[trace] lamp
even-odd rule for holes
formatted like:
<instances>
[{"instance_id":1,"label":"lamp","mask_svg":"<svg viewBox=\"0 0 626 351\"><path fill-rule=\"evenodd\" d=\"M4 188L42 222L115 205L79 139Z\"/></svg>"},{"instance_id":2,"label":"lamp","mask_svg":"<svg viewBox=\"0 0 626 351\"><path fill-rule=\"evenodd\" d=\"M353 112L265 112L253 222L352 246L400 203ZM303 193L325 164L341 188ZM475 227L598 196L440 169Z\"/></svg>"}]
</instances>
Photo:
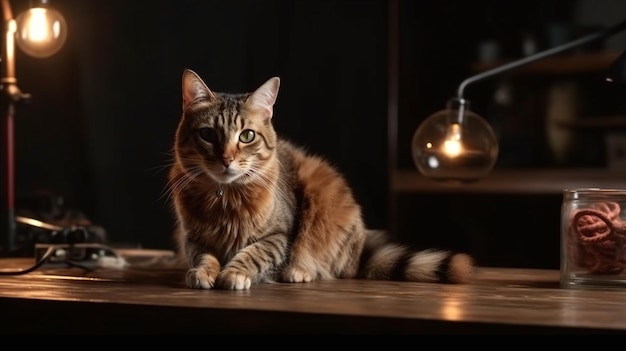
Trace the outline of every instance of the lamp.
<instances>
[{"instance_id":1,"label":"lamp","mask_svg":"<svg viewBox=\"0 0 626 351\"><path fill-rule=\"evenodd\" d=\"M34 5L27 11L19 15L14 20L9 0L1 0L5 34L1 64L2 74L0 79L1 87L0 105L2 109L1 115L4 138L2 145L3 170L2 175L2 228L0 234L5 234L1 245L0 252L4 254L13 252L16 248L17 230L15 208L14 157L14 129L15 107L17 102L30 98L30 95L22 92L17 85L17 81L15 73L15 44L26 53L35 57L43 58L55 54L63 45L67 36L67 26L65 20L61 14L49 6L47 0L36 1Z\"/></svg>"},{"instance_id":2,"label":"lamp","mask_svg":"<svg viewBox=\"0 0 626 351\"><path fill-rule=\"evenodd\" d=\"M615 34L626 28L626 20L614 25L572 41L474 75L462 81L458 88L456 97L449 99L446 109L436 112L425 119L418 127L414 133L411 143L411 150L414 163L421 174L430 179L454 182L469 182L478 180L490 173L496 162L498 154L498 141L490 125L481 117L470 110L470 102L464 98L464 90L468 85L517 68L530 63ZM626 57L623 53L610 67L608 81L622 80L626 82Z\"/></svg>"}]
</instances>

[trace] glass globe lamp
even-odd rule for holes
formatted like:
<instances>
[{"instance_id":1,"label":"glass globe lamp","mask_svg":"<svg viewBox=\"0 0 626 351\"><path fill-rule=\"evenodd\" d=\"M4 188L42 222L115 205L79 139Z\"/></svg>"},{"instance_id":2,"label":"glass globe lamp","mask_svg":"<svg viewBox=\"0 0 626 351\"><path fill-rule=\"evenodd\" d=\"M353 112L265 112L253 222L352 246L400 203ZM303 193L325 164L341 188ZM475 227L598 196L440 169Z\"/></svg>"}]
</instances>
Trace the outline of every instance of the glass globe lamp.
<instances>
[{"instance_id":1,"label":"glass globe lamp","mask_svg":"<svg viewBox=\"0 0 626 351\"><path fill-rule=\"evenodd\" d=\"M626 29L626 19L598 31L568 42L507 63L476 74L467 78L459 85L456 97L449 100L446 109L437 112L427 118L417 129L414 133L411 144L411 150L414 163L421 174L430 179L454 182L469 182L478 180L490 173L496 162L498 155L498 143L495 135L491 127L483 118L469 110L469 102L463 98L464 89L469 85L520 67L566 51L594 41L609 37ZM622 54L611 69L612 76L606 77L609 81L626 81L626 54Z\"/></svg>"},{"instance_id":2,"label":"glass globe lamp","mask_svg":"<svg viewBox=\"0 0 626 351\"><path fill-rule=\"evenodd\" d=\"M418 127L413 136L411 147L414 164L422 175L428 178L441 181L456 182L468 182L475 181L487 175L494 168L498 155L498 142L492 128L483 118L469 110L469 102L461 98L453 98L448 101L447 108L431 115Z\"/></svg>"},{"instance_id":3,"label":"glass globe lamp","mask_svg":"<svg viewBox=\"0 0 626 351\"><path fill-rule=\"evenodd\" d=\"M55 9L47 6L43 3L22 13L16 17L16 22L17 30L15 39L18 47L26 53L34 57L41 58L48 57L58 52L65 43L67 36L67 25L63 16Z\"/></svg>"}]
</instances>

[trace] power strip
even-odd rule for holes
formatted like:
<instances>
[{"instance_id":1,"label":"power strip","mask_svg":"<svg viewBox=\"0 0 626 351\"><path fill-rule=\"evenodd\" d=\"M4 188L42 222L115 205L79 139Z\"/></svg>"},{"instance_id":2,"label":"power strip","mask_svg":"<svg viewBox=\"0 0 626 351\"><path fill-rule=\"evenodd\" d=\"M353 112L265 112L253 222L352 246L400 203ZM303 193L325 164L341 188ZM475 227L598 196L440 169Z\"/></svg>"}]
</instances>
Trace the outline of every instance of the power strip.
<instances>
[{"instance_id":1,"label":"power strip","mask_svg":"<svg viewBox=\"0 0 626 351\"><path fill-rule=\"evenodd\" d=\"M44 267L67 267L67 261L78 263L82 266L89 268L95 268L100 267L103 258L118 258L113 251L109 248L100 244L94 243L60 244L43 244L39 243L35 245L35 258L37 262L42 259L48 250L54 250L49 256L43 264Z\"/></svg>"}]
</instances>

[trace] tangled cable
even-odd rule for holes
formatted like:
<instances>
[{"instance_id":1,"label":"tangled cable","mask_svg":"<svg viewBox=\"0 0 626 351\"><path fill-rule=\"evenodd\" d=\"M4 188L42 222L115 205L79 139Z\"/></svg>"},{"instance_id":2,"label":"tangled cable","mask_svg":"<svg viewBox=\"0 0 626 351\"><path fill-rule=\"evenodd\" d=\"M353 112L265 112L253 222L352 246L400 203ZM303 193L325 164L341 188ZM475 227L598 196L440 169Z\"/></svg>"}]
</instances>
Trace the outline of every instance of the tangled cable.
<instances>
[{"instance_id":1,"label":"tangled cable","mask_svg":"<svg viewBox=\"0 0 626 351\"><path fill-rule=\"evenodd\" d=\"M580 209L572 213L570 227L568 231L568 249L570 261L582 269L586 269L590 274L620 274L626 266L625 248L626 238L626 222L619 217L621 211L620 204L613 202L602 202L593 205L589 208Z\"/></svg>"}]
</instances>

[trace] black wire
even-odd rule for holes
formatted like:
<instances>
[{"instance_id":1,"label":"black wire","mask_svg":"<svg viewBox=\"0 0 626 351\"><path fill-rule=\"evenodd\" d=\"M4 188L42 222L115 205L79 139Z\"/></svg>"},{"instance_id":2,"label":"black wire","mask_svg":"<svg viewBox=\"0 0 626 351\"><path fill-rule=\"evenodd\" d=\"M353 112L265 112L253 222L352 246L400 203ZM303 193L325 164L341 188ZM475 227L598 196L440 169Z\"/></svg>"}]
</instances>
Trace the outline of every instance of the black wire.
<instances>
[{"instance_id":1,"label":"black wire","mask_svg":"<svg viewBox=\"0 0 626 351\"><path fill-rule=\"evenodd\" d=\"M50 246L47 250L42 256L34 265L29 268L21 270L11 271L0 271L0 275L20 275L29 273L41 267L52 255L55 251L57 247L55 246Z\"/></svg>"},{"instance_id":2,"label":"black wire","mask_svg":"<svg viewBox=\"0 0 626 351\"><path fill-rule=\"evenodd\" d=\"M13 275L21 275L29 273L34 271L39 268L46 263L55 251L63 245L51 245L36 263L32 266L26 269L9 271L5 270L0 270L0 276ZM80 268L87 271L91 271L94 269L73 260L67 259L62 262L71 267L75 267ZM97 245L111 254L118 259L122 259L115 250L109 247L101 245Z\"/></svg>"}]
</instances>

